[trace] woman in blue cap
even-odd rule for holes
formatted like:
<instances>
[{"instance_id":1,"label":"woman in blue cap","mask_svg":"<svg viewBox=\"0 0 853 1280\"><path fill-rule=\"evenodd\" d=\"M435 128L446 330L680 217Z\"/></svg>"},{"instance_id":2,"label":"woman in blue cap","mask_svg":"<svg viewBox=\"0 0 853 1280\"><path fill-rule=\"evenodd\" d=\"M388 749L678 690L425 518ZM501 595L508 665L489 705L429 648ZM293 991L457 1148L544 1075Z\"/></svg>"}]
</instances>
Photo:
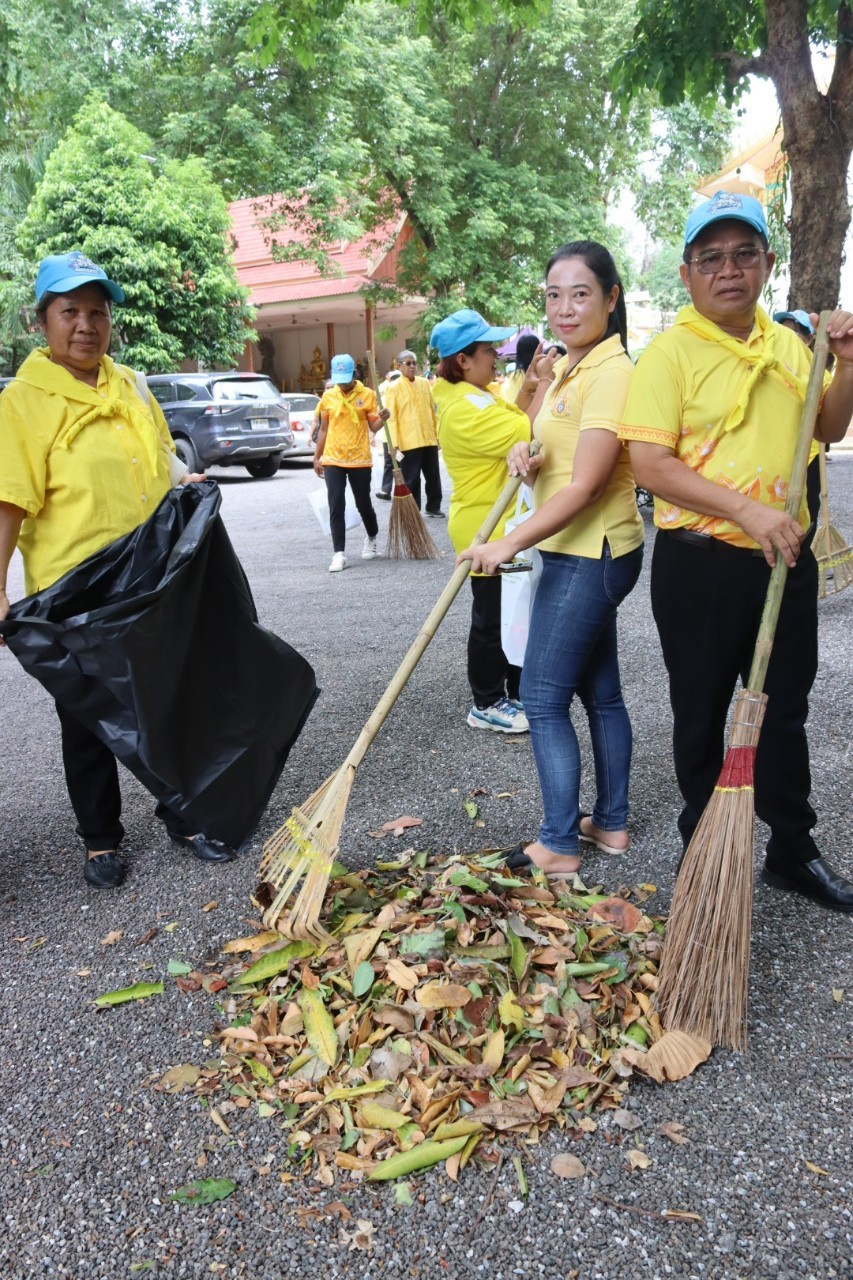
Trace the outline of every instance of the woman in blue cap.
<instances>
[{"instance_id":1,"label":"woman in blue cap","mask_svg":"<svg viewBox=\"0 0 853 1280\"><path fill-rule=\"evenodd\" d=\"M456 553L469 546L507 480L506 457L513 445L530 440L532 416L538 410L544 391L534 376L526 377L514 405L502 399L494 383L497 355L494 344L509 337L515 329L489 326L483 317L471 309L458 310L434 327L430 341L440 356L434 393L438 414L439 443L453 486L447 527ZM475 702L466 719L470 727L505 733L527 732L529 726L519 697L520 669L508 663L501 644L501 578L472 573L472 613L468 644L468 677ZM548 368L542 372L543 384L550 380L551 359L545 358ZM501 538L505 524L501 520L492 538Z\"/></svg>"},{"instance_id":2,"label":"woman in blue cap","mask_svg":"<svg viewBox=\"0 0 853 1280\"><path fill-rule=\"evenodd\" d=\"M124 291L81 251L47 257L40 264L35 285L36 315L47 345L32 352L0 398L0 621L10 611L6 590L9 561L16 546L22 554L27 594L43 590L88 557L147 520L172 485L205 477L189 475L178 459L161 409L147 393L143 379L109 357L113 304L124 302ZM117 852L123 831L116 759L106 746L76 719L71 709L58 705L67 786L85 850L84 877L94 888L115 887L123 881L126 869ZM173 841L207 862L229 861L233 855L225 845L188 828L184 820L161 802L156 808Z\"/></svg>"}]
</instances>

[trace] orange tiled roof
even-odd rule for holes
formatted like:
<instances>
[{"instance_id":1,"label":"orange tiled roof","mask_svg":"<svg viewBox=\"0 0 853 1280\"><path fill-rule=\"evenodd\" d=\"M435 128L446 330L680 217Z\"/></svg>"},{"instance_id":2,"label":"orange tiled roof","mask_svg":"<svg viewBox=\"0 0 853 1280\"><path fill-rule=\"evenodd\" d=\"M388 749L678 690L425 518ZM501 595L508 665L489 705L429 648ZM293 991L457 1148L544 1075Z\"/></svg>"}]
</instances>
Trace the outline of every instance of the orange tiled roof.
<instances>
[{"instance_id":1,"label":"orange tiled roof","mask_svg":"<svg viewBox=\"0 0 853 1280\"><path fill-rule=\"evenodd\" d=\"M336 274L321 274L314 262L306 259L281 262L273 259L270 243L273 234L257 223L268 217L274 206L274 197L240 199L229 205L235 243L234 259L240 282L250 290L250 302L256 305L353 294L373 281L394 278L397 253L411 234L404 215L353 242L341 242L329 248L328 254ZM274 232L275 241L282 246L298 243L305 238L291 227Z\"/></svg>"}]
</instances>

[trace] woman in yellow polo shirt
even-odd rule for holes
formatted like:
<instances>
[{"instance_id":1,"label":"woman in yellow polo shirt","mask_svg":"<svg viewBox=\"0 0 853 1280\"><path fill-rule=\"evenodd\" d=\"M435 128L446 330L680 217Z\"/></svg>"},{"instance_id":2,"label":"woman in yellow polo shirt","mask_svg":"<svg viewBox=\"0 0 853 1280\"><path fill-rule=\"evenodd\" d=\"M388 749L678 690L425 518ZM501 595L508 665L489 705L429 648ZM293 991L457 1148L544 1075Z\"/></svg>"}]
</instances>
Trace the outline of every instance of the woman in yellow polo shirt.
<instances>
[{"instance_id":1,"label":"woman in yellow polo shirt","mask_svg":"<svg viewBox=\"0 0 853 1280\"><path fill-rule=\"evenodd\" d=\"M205 477L189 475L175 457L174 445L160 407L140 389L134 374L107 356L112 330L112 305L124 301L124 291L81 252L49 256L40 263L35 286L37 318L48 346L32 351L0 399L0 621L8 615L7 570L16 545L22 554L27 594L43 590L95 552L142 524L153 512L172 484ZM116 851L123 834L117 762L107 747L75 718L71 709L58 705L67 787L85 849L84 878L96 888L115 887L124 880L125 868ZM191 829L182 817L160 802L156 809L172 840L206 862L229 861L234 855L225 845Z\"/></svg>"},{"instance_id":2,"label":"woman in yellow polo shirt","mask_svg":"<svg viewBox=\"0 0 853 1280\"><path fill-rule=\"evenodd\" d=\"M453 484L448 523L449 534L457 553L468 547L506 482L506 455L515 444L530 441L532 415L541 403L541 395L523 388L515 405L502 400L493 385L497 358L494 343L511 335L512 329L490 327L479 313L468 309L455 312L432 329L431 343L441 357L433 394L438 412L438 436L445 463ZM475 702L467 718L468 726L506 733L527 732L528 725L519 696L520 669L507 662L501 643L501 578L471 575L473 601L468 646L468 677ZM494 536L498 538L504 529L501 521Z\"/></svg>"},{"instance_id":3,"label":"woman in yellow polo shirt","mask_svg":"<svg viewBox=\"0 0 853 1280\"><path fill-rule=\"evenodd\" d=\"M521 687L542 791L544 816L538 840L508 858L513 867L534 864L550 875L570 875L579 867L579 838L611 853L627 850L628 785L632 743L630 720L622 698L617 651L616 615L618 606L633 588L641 570L644 529L636 506L633 476L618 434L633 367L627 354L625 305L621 283L611 254L597 242L579 241L563 246L549 261L546 272L546 314L553 335L569 353L553 365L553 378L534 424L534 434L543 444L542 454L530 459L527 444L516 445L509 454L509 471L535 480L536 511L532 517L501 540L462 553L476 571L492 574L519 551L536 544L542 554L543 572L534 601ZM595 767L596 799L592 815L580 815L580 754L569 710L577 693L588 715ZM549 375L542 357L533 362L536 377Z\"/></svg>"}]
</instances>

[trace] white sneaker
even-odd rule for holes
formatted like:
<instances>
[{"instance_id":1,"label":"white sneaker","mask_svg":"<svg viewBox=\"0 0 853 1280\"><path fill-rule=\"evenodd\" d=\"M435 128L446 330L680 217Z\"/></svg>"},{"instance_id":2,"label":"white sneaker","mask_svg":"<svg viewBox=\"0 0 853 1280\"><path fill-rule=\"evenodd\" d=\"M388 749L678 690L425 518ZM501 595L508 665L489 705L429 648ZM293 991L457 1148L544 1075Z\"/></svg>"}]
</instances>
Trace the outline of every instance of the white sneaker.
<instances>
[{"instance_id":1,"label":"white sneaker","mask_svg":"<svg viewBox=\"0 0 853 1280\"><path fill-rule=\"evenodd\" d=\"M361 554L361 558L365 560L370 560L378 557L377 543L377 539L366 536L364 540L363 546Z\"/></svg>"},{"instance_id":2,"label":"white sneaker","mask_svg":"<svg viewBox=\"0 0 853 1280\"><path fill-rule=\"evenodd\" d=\"M467 723L472 728L485 729L505 733L523 733L529 731L529 724L523 710L518 709L520 705L504 697L491 707L482 709L474 706L468 714Z\"/></svg>"},{"instance_id":3,"label":"white sneaker","mask_svg":"<svg viewBox=\"0 0 853 1280\"><path fill-rule=\"evenodd\" d=\"M347 560L345 554L342 552L336 552L333 556L328 571L332 573L344 570L347 566Z\"/></svg>"}]
</instances>

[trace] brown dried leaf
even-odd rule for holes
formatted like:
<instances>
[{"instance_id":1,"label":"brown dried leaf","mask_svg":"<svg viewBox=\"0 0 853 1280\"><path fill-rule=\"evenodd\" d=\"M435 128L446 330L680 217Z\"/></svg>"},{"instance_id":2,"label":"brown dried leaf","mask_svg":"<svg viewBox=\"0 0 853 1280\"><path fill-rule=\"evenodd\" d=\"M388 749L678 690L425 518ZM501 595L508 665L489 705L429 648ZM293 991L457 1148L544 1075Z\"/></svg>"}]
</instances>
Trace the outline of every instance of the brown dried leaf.
<instances>
[{"instance_id":1,"label":"brown dried leaf","mask_svg":"<svg viewBox=\"0 0 853 1280\"><path fill-rule=\"evenodd\" d=\"M807 1169L812 1173L824 1176L831 1176L829 1172L810 1161L804 1158L804 1162Z\"/></svg>"},{"instance_id":2,"label":"brown dried leaf","mask_svg":"<svg viewBox=\"0 0 853 1280\"><path fill-rule=\"evenodd\" d=\"M218 901L212 900L202 906L201 910L205 913L208 913L218 908Z\"/></svg>"},{"instance_id":3,"label":"brown dried leaf","mask_svg":"<svg viewBox=\"0 0 853 1280\"><path fill-rule=\"evenodd\" d=\"M386 972L390 980L397 986L405 991L413 991L418 985L420 980L417 974L400 960L396 958L391 958L386 965Z\"/></svg>"},{"instance_id":4,"label":"brown dried leaf","mask_svg":"<svg viewBox=\"0 0 853 1280\"><path fill-rule=\"evenodd\" d=\"M101 945L108 946L115 945L123 936L123 930L112 930L104 937L100 939Z\"/></svg>"},{"instance_id":5,"label":"brown dried leaf","mask_svg":"<svg viewBox=\"0 0 853 1280\"><path fill-rule=\"evenodd\" d=\"M200 1068L191 1064L182 1064L168 1069L154 1087L159 1091L165 1091L169 1093L178 1093L193 1086L202 1074Z\"/></svg>"},{"instance_id":6,"label":"brown dried leaf","mask_svg":"<svg viewBox=\"0 0 853 1280\"><path fill-rule=\"evenodd\" d=\"M634 905L619 897L613 896L600 903L593 905L589 912L590 917L613 925L623 933L634 933L643 917L643 913Z\"/></svg>"},{"instance_id":7,"label":"brown dried leaf","mask_svg":"<svg viewBox=\"0 0 853 1280\"><path fill-rule=\"evenodd\" d=\"M231 954L256 951L273 943L281 943L281 934L275 930L268 930L261 933L232 940L223 945L222 951L227 954Z\"/></svg>"},{"instance_id":8,"label":"brown dried leaf","mask_svg":"<svg viewBox=\"0 0 853 1280\"><path fill-rule=\"evenodd\" d=\"M623 1108L619 1108L614 1111L613 1116L614 1122L622 1129L628 1131L632 1131L642 1127L643 1122L635 1113Z\"/></svg>"},{"instance_id":9,"label":"brown dried leaf","mask_svg":"<svg viewBox=\"0 0 853 1280\"><path fill-rule=\"evenodd\" d=\"M680 1145L688 1144L690 1140L684 1134L685 1125L678 1122L669 1121L660 1125L658 1132L674 1143Z\"/></svg>"},{"instance_id":10,"label":"brown dried leaf","mask_svg":"<svg viewBox=\"0 0 853 1280\"><path fill-rule=\"evenodd\" d=\"M380 938L382 933L382 927L376 927L350 934L343 940L351 976L355 975L355 971L362 962L368 960Z\"/></svg>"},{"instance_id":11,"label":"brown dried leaf","mask_svg":"<svg viewBox=\"0 0 853 1280\"><path fill-rule=\"evenodd\" d=\"M521 1126L527 1127L537 1119L537 1111L530 1098L524 1095L502 1099L491 1099L484 1105L476 1107L465 1116L466 1120L499 1130L512 1129Z\"/></svg>"},{"instance_id":12,"label":"brown dried leaf","mask_svg":"<svg viewBox=\"0 0 853 1280\"><path fill-rule=\"evenodd\" d=\"M460 1008L469 1003L472 998L471 992L465 987L460 984L443 982L436 980L427 983L417 991L416 1000L425 1008L435 1010L449 1008Z\"/></svg>"},{"instance_id":13,"label":"brown dried leaf","mask_svg":"<svg viewBox=\"0 0 853 1280\"><path fill-rule=\"evenodd\" d=\"M387 822L383 824L382 829L395 835L402 834L406 829L422 825L423 819L405 815L397 819Z\"/></svg>"},{"instance_id":14,"label":"brown dried leaf","mask_svg":"<svg viewBox=\"0 0 853 1280\"><path fill-rule=\"evenodd\" d=\"M552 1158L550 1167L552 1172L559 1177L572 1179L585 1177L588 1171L579 1158L570 1154L559 1154Z\"/></svg>"},{"instance_id":15,"label":"brown dried leaf","mask_svg":"<svg viewBox=\"0 0 853 1280\"><path fill-rule=\"evenodd\" d=\"M682 1031L666 1031L661 1039L647 1052L625 1049L620 1052L621 1060L635 1066L637 1070L661 1083L682 1079L691 1074L699 1064L707 1060L712 1048L710 1042Z\"/></svg>"},{"instance_id":16,"label":"brown dried leaf","mask_svg":"<svg viewBox=\"0 0 853 1280\"><path fill-rule=\"evenodd\" d=\"M651 1159L646 1153L637 1149L631 1149L627 1154L627 1160L629 1165L632 1170L640 1169L641 1170L647 1169L651 1164Z\"/></svg>"}]
</instances>

